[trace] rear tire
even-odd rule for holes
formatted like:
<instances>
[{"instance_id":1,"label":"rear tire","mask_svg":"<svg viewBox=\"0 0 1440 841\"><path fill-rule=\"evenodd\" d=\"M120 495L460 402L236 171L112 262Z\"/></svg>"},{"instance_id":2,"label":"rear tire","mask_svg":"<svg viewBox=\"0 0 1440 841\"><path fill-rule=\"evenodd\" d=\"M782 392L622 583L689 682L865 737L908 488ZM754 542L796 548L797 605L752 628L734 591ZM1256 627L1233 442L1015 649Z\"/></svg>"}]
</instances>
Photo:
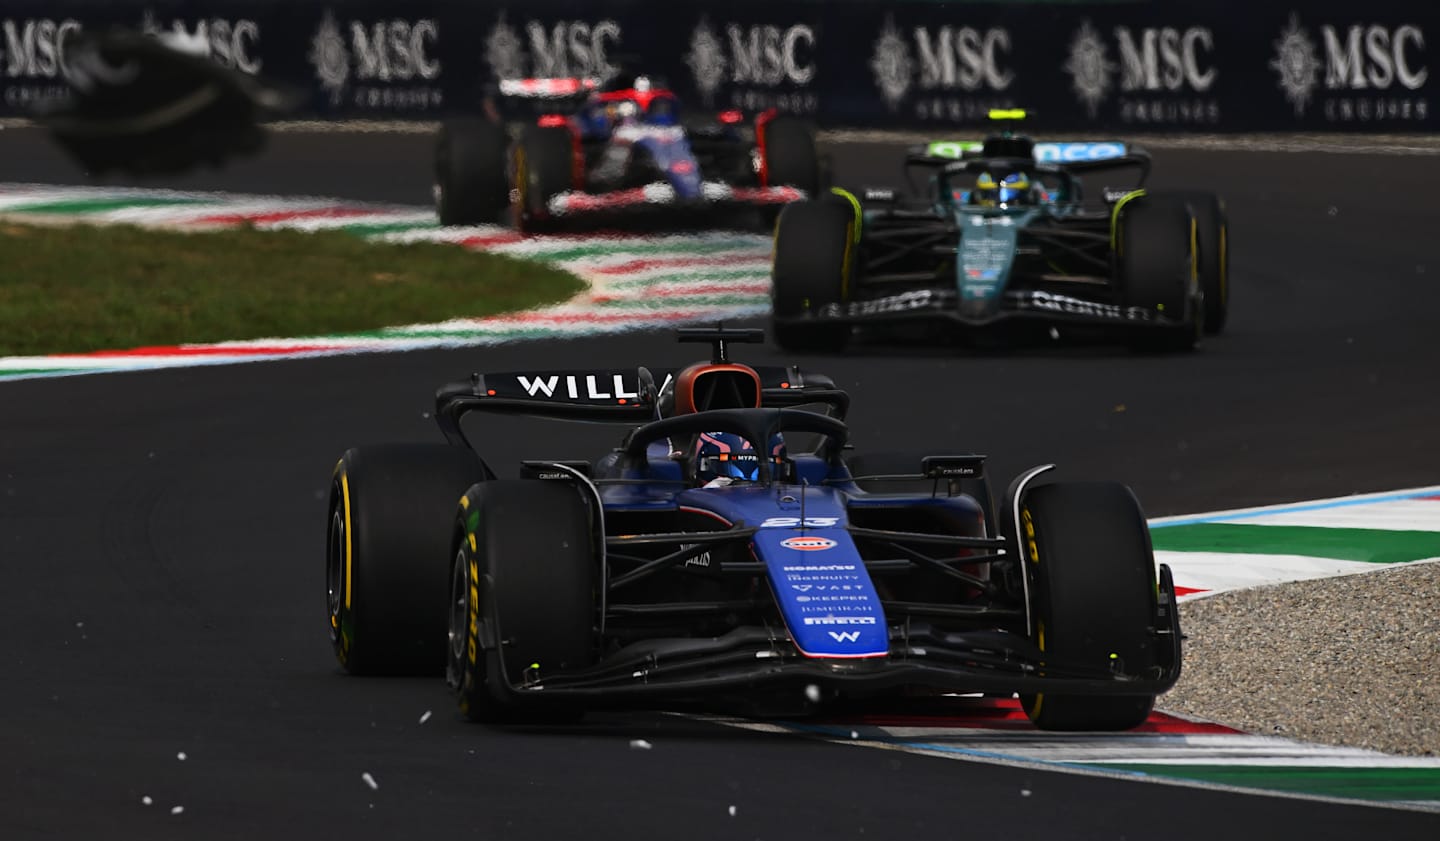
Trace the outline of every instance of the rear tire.
<instances>
[{"instance_id":1,"label":"rear tire","mask_svg":"<svg viewBox=\"0 0 1440 841\"><path fill-rule=\"evenodd\" d=\"M466 489L487 478L488 472L478 456L467 448L442 444L391 444L347 450L336 468L331 490L326 563L330 634L336 657L347 672L366 675L409 674L439 674L444 665L450 528L455 504Z\"/></svg>"},{"instance_id":2,"label":"rear tire","mask_svg":"<svg viewBox=\"0 0 1440 841\"><path fill-rule=\"evenodd\" d=\"M556 195L576 188L575 179L574 142L570 128L561 126L547 126L529 125L524 128L515 152L515 181L518 192L516 206L516 228L522 231L535 232L553 221L548 202Z\"/></svg>"},{"instance_id":3,"label":"rear tire","mask_svg":"<svg viewBox=\"0 0 1440 841\"><path fill-rule=\"evenodd\" d=\"M1154 631L1157 607L1155 563L1148 530L1138 502L1126 486L1105 482L1073 482L1038 486L1025 496L1022 511L1023 533L1019 538L1030 582L1036 643L1057 666L1106 670L1121 668L1126 675L1142 675L1158 664ZM1040 729L1067 731L1108 731L1132 729L1144 723L1153 707L1155 695L1068 695L1048 692L1020 697L1030 720Z\"/></svg>"},{"instance_id":4,"label":"rear tire","mask_svg":"<svg viewBox=\"0 0 1440 841\"><path fill-rule=\"evenodd\" d=\"M837 201L805 200L786 205L777 221L772 272L772 331L778 346L791 351L839 352L848 343L851 327L843 323L795 323L782 320L818 313L829 305L842 305L847 301L849 280L853 272L855 215L849 207Z\"/></svg>"},{"instance_id":5,"label":"rear tire","mask_svg":"<svg viewBox=\"0 0 1440 841\"><path fill-rule=\"evenodd\" d=\"M535 702L521 704L506 684L519 684L533 676L588 667L596 661L599 575L589 506L572 484L557 481L497 480L476 485L464 496L454 533L446 675L465 717L475 721L497 721L552 716L565 707Z\"/></svg>"},{"instance_id":6,"label":"rear tire","mask_svg":"<svg viewBox=\"0 0 1440 841\"><path fill-rule=\"evenodd\" d=\"M1198 283L1196 250L1197 226L1187 202L1180 198L1144 195L1129 201L1120 209L1115 254L1116 268L1124 306L1141 308L1175 323L1160 327L1137 327L1131 342L1136 349L1168 352L1192 351L1198 344L1203 328L1203 297Z\"/></svg>"},{"instance_id":7,"label":"rear tire","mask_svg":"<svg viewBox=\"0 0 1440 841\"><path fill-rule=\"evenodd\" d=\"M440 224L448 226L491 224L498 222L511 201L506 159L508 139L503 125L492 121L471 119L448 122L439 131L436 150L435 197Z\"/></svg>"}]
</instances>

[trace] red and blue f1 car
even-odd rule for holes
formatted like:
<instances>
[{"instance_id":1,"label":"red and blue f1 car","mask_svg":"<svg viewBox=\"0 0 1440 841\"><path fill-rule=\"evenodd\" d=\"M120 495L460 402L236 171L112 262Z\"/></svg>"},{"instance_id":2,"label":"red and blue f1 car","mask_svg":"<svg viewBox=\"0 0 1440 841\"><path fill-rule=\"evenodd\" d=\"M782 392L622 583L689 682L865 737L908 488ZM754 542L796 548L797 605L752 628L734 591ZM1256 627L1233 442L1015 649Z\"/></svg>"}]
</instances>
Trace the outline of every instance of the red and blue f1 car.
<instances>
[{"instance_id":1,"label":"red and blue f1 car","mask_svg":"<svg viewBox=\"0 0 1440 841\"><path fill-rule=\"evenodd\" d=\"M443 673L465 715L474 720L549 718L595 707L776 700L771 707L944 693L1018 694L1033 723L1045 729L1121 730L1138 726L1181 673L1180 632L1171 572L1155 562L1142 509L1126 486L1108 482L1041 482L1050 465L1023 472L993 507L981 455L939 454L886 463L847 449L849 396L827 377L791 367L754 368L729 361L728 343L759 340L759 330L683 330L681 339L714 343L713 359L671 373L638 369L477 374L438 390L436 417L447 442L379 445L348 450L335 469L328 520L327 583L331 641L343 669L355 674ZM522 460L516 478L499 478L468 439L461 418L485 412L631 424L618 448L594 461ZM726 435L764 443L746 480L704 481L694 442Z\"/></svg>"},{"instance_id":2,"label":"red and blue f1 car","mask_svg":"<svg viewBox=\"0 0 1440 841\"><path fill-rule=\"evenodd\" d=\"M655 210L670 219L677 212L703 216L747 208L759 209L766 225L771 226L781 205L818 193L822 176L812 127L798 119L769 110L752 116L735 109L693 117L682 116L679 99L658 80L642 75L622 74L603 84L587 79L502 79L487 117L446 123L439 134L435 163L435 198L442 225L491 224L508 212L517 228L531 231L574 219ZM519 101L533 105L526 117L507 124L500 104Z\"/></svg>"}]
</instances>

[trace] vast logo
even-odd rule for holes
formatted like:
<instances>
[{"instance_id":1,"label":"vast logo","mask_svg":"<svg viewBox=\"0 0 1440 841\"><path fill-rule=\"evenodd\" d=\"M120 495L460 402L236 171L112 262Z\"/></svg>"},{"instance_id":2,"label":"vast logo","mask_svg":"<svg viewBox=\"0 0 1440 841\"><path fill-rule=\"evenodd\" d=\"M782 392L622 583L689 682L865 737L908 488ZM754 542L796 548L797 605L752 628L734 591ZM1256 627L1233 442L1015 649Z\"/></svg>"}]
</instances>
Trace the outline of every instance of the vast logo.
<instances>
[{"instance_id":1,"label":"vast logo","mask_svg":"<svg viewBox=\"0 0 1440 841\"><path fill-rule=\"evenodd\" d=\"M1213 32L1207 27L1147 27L1136 30L1119 25L1113 29L1113 44L1118 52L1119 63L1111 59L1111 43L1086 19L1073 36L1068 57L1061 67L1071 76L1073 89L1092 119L1098 116L1100 107L1110 97L1118 71L1122 116L1134 121L1169 122L1171 109L1160 107L1160 119L1154 119L1155 104L1143 98L1147 94L1206 94L1213 86L1219 73L1210 60L1216 46ZM1204 121L1185 117L1203 116L1211 111L1218 119L1218 107L1208 100L1184 109L1172 109L1180 121Z\"/></svg>"},{"instance_id":2,"label":"vast logo","mask_svg":"<svg viewBox=\"0 0 1440 841\"><path fill-rule=\"evenodd\" d=\"M814 56L817 43L816 33L809 25L799 24L783 27L769 24L745 26L728 22L723 29L723 36L712 27L707 17L702 17L692 33L689 51L684 57L705 103L713 106L716 94L727 81L737 86L754 86L772 88L782 85L806 86L814 79L816 72Z\"/></svg>"},{"instance_id":3,"label":"vast logo","mask_svg":"<svg viewBox=\"0 0 1440 841\"><path fill-rule=\"evenodd\" d=\"M982 29L966 26L914 27L909 39L897 28L892 15L887 21L874 45L870 64L876 84L890 109L897 112L914 86L926 93L943 95L952 93L994 94L1008 90L1015 78L1014 73L1007 69L1004 61L1011 49L1011 37L1007 29L996 27ZM980 106L986 111L997 103L977 100L964 105L958 99L943 97L942 101L925 104L921 116L970 116L981 117Z\"/></svg>"},{"instance_id":4,"label":"vast logo","mask_svg":"<svg viewBox=\"0 0 1440 841\"><path fill-rule=\"evenodd\" d=\"M552 78L608 78L617 71L609 59L609 52L621 43L622 31L619 23L608 19L592 23L581 20L560 20L549 26L535 20L528 20L524 26L525 38L509 23L502 12L486 38L484 56L497 79L516 79L529 77Z\"/></svg>"},{"instance_id":5,"label":"vast logo","mask_svg":"<svg viewBox=\"0 0 1440 841\"><path fill-rule=\"evenodd\" d=\"M1275 54L1269 65L1277 74L1280 89L1298 117L1302 117L1322 80L1324 90L1343 94L1326 99L1324 110L1326 119L1341 121L1360 119L1424 119L1429 109L1425 98L1382 96L1397 85L1406 93L1422 89L1428 78L1428 68L1423 61L1425 43L1423 30L1417 25L1386 26L1357 24L1341 29L1325 24L1320 29L1323 57L1310 31L1294 13L1274 44Z\"/></svg>"}]
</instances>

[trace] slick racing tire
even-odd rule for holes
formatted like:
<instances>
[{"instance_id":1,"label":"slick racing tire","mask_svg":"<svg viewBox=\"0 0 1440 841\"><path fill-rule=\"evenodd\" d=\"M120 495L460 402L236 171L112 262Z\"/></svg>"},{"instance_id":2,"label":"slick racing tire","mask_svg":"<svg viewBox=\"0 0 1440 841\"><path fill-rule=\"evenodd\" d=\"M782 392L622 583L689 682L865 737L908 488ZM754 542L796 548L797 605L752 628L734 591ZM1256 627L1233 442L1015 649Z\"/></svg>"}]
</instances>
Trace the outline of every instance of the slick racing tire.
<instances>
[{"instance_id":1,"label":"slick racing tire","mask_svg":"<svg viewBox=\"0 0 1440 841\"><path fill-rule=\"evenodd\" d=\"M1172 193L1188 203L1196 221L1197 231L1199 282L1204 295L1204 332L1209 335L1219 335L1223 330L1227 319L1229 298L1228 221L1223 201L1213 193L1197 191Z\"/></svg>"},{"instance_id":2,"label":"slick racing tire","mask_svg":"<svg viewBox=\"0 0 1440 841\"><path fill-rule=\"evenodd\" d=\"M829 304L842 305L846 302L855 249L854 226L858 224L854 211L843 202L824 200L803 200L787 205L782 211L775 227L772 287L773 336L778 345L789 351L839 352L848 343L851 327L842 323L798 323L785 320L816 313Z\"/></svg>"},{"instance_id":3,"label":"slick racing tire","mask_svg":"<svg viewBox=\"0 0 1440 841\"><path fill-rule=\"evenodd\" d=\"M1024 496L1018 545L1029 582L1035 641L1049 663L1060 668L1088 669L1102 674L1116 670L1131 676L1143 675L1159 662L1154 634L1157 611L1156 574L1148 528L1137 500L1125 485L1105 482L1072 482L1038 486ZM1048 692L1020 697L1027 716L1040 729L1067 731L1110 731L1131 729L1145 722L1154 704L1154 695L1075 695Z\"/></svg>"},{"instance_id":4,"label":"slick racing tire","mask_svg":"<svg viewBox=\"0 0 1440 841\"><path fill-rule=\"evenodd\" d=\"M1114 255L1123 304L1166 319L1165 326L1138 326L1131 336L1132 344L1138 351L1183 352L1196 349L1203 330L1203 295L1198 281L1197 224L1187 202L1177 197L1140 195L1120 205L1114 235Z\"/></svg>"},{"instance_id":5,"label":"slick racing tire","mask_svg":"<svg viewBox=\"0 0 1440 841\"><path fill-rule=\"evenodd\" d=\"M511 202L506 162L508 138L503 125L490 120L470 119L446 122L438 133L435 161L435 201L440 223L445 226L492 224L498 221Z\"/></svg>"},{"instance_id":6,"label":"slick racing tire","mask_svg":"<svg viewBox=\"0 0 1440 841\"><path fill-rule=\"evenodd\" d=\"M468 488L490 475L478 456L467 448L442 444L390 444L347 450L335 469L330 496L326 566L330 635L336 657L347 673L369 675L408 674L440 674L444 664L450 537L454 506Z\"/></svg>"},{"instance_id":7,"label":"slick racing tire","mask_svg":"<svg viewBox=\"0 0 1440 841\"><path fill-rule=\"evenodd\" d=\"M460 712L473 721L554 720L567 714L578 715L580 707L519 698L511 687L555 673L592 666L597 657L599 571L590 508L575 486L567 482L535 480L497 480L474 485L461 502L454 530L450 586L446 680L457 695Z\"/></svg>"},{"instance_id":8,"label":"slick racing tire","mask_svg":"<svg viewBox=\"0 0 1440 841\"><path fill-rule=\"evenodd\" d=\"M570 127L527 125L523 130L514 155L515 182L518 194L515 206L517 230L536 232L554 220L547 203L556 195L576 188L574 142Z\"/></svg>"}]
</instances>

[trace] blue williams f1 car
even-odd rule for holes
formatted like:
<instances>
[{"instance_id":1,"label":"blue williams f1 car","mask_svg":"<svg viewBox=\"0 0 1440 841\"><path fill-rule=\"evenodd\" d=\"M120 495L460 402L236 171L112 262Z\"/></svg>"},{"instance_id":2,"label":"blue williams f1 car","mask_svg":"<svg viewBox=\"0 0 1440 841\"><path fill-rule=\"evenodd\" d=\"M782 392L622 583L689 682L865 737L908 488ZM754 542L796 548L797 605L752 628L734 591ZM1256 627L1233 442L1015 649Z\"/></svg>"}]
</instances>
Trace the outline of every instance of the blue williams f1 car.
<instances>
[{"instance_id":1,"label":"blue williams f1 car","mask_svg":"<svg viewBox=\"0 0 1440 841\"><path fill-rule=\"evenodd\" d=\"M920 198L903 199L895 189L867 189L858 195L841 190L787 207L778 221L772 276L773 332L780 345L797 350L839 350L851 339L854 326L935 327L934 332L984 340L1026 332L1100 333L1149 350L1191 350L1203 335L1222 331L1228 308L1227 226L1222 202L1210 192L1153 192L1143 188L1152 164L1147 153L1118 142L1036 142L1007 129L977 142L937 142L909 151L906 169L928 175L923 185L911 185ZM1117 171L1129 185L1087 192L1081 175ZM1008 120L1023 117L1023 111L991 114Z\"/></svg>"},{"instance_id":2,"label":"blue williams f1 car","mask_svg":"<svg viewBox=\"0 0 1440 841\"><path fill-rule=\"evenodd\" d=\"M435 164L435 194L440 222L445 225L492 224L508 210L515 225L522 231L538 230L579 219L587 222L651 210L668 219L678 213L697 218L751 208L771 227L781 205L817 193L822 176L812 127L796 118L767 111L752 116L736 110L685 117L677 97L656 78L623 73L603 84L585 79L502 79L494 103L529 102L532 111L508 126L497 103L487 118L448 122L439 133Z\"/></svg>"},{"instance_id":3,"label":"blue williams f1 car","mask_svg":"<svg viewBox=\"0 0 1440 841\"><path fill-rule=\"evenodd\" d=\"M964 453L871 459L847 449L849 396L826 377L791 367L753 368L729 361L727 344L760 340L759 330L683 330L681 339L714 343L713 359L671 373L638 369L478 374L438 390L436 417L448 443L381 445L348 450L335 469L328 520L327 578L330 637L343 669L355 674L442 673L471 720L546 718L606 706L718 705L739 699L781 699L807 705L943 693L1018 694L1033 723L1044 729L1122 730L1138 726L1181 673L1180 632L1171 572L1155 562L1142 509L1126 486L1105 482L1041 482L1048 465L1024 472L993 507L982 456ZM517 478L500 478L470 445L461 420L472 413L517 414L632 425L617 448L593 461L521 461Z\"/></svg>"}]
</instances>

